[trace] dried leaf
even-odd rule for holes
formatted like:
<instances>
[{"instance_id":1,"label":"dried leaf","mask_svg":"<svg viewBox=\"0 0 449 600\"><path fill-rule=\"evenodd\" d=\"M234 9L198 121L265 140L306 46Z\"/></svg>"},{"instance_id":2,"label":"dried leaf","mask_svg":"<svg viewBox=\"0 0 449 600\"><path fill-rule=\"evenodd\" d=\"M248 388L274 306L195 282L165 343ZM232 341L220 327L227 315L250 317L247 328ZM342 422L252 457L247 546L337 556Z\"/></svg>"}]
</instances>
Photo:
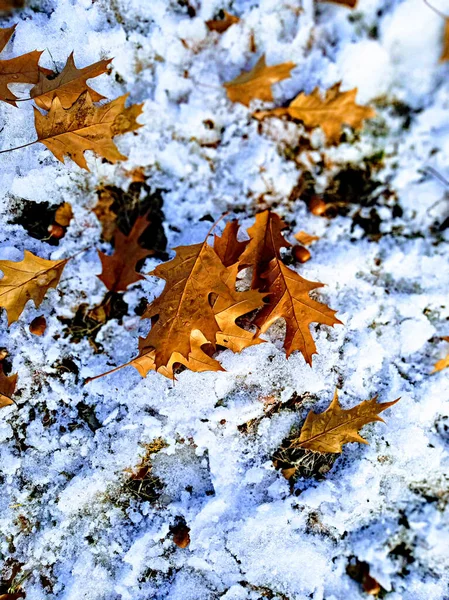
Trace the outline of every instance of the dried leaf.
<instances>
[{"instance_id":1,"label":"dried leaf","mask_svg":"<svg viewBox=\"0 0 449 600\"><path fill-rule=\"evenodd\" d=\"M357 2L357 0L321 0L319 1L329 2L340 5L343 5L350 8L354 8L356 6Z\"/></svg>"},{"instance_id":2,"label":"dried leaf","mask_svg":"<svg viewBox=\"0 0 449 600\"><path fill-rule=\"evenodd\" d=\"M449 352L446 356L435 363L434 368L431 374L442 371L444 369L449 367ZM442 339L447 342L449 342L449 336L444 336L440 339Z\"/></svg>"},{"instance_id":3,"label":"dried leaf","mask_svg":"<svg viewBox=\"0 0 449 600\"><path fill-rule=\"evenodd\" d=\"M189 536L190 528L184 523L180 523L172 527L171 531L173 535L173 541L178 547L182 548L186 548L190 543L190 534Z\"/></svg>"},{"instance_id":4,"label":"dried leaf","mask_svg":"<svg viewBox=\"0 0 449 600\"><path fill-rule=\"evenodd\" d=\"M273 101L271 86L276 83L290 77L290 71L296 67L295 63L291 62L284 63L272 66L266 66L264 54L250 72L244 72L234 79L223 84L226 89L229 99L234 102L239 102L248 107L252 99L259 99L265 101Z\"/></svg>"},{"instance_id":5,"label":"dried leaf","mask_svg":"<svg viewBox=\"0 0 449 600\"><path fill-rule=\"evenodd\" d=\"M0 60L0 100L6 102L15 106L17 97L9 88L9 84L18 83L23 83L36 84L39 78L39 69L38 64L42 51L35 51L7 60ZM10 28L0 29L0 51L2 51L12 36L16 28L16 24Z\"/></svg>"},{"instance_id":6,"label":"dried leaf","mask_svg":"<svg viewBox=\"0 0 449 600\"><path fill-rule=\"evenodd\" d=\"M29 327L29 331L33 334L38 336L42 336L45 332L46 330L47 324L46 320L44 316L38 316L32 321Z\"/></svg>"},{"instance_id":7,"label":"dried leaf","mask_svg":"<svg viewBox=\"0 0 449 600\"><path fill-rule=\"evenodd\" d=\"M115 249L112 256L107 255L100 251L98 252L102 265L102 273L98 277L110 291L116 292L125 291L128 286L145 278L141 274L137 273L135 269L137 262L153 254L153 251L142 248L139 244L139 239L145 230L150 224L145 216L139 216L136 221L129 235L127 237L118 229L115 235L114 242Z\"/></svg>"},{"instance_id":8,"label":"dried leaf","mask_svg":"<svg viewBox=\"0 0 449 600\"><path fill-rule=\"evenodd\" d=\"M43 259L25 250L23 260L18 262L0 260L0 269L4 274L0 282L0 307L6 308L9 325L19 318L28 300L32 299L37 309L49 288L56 288L64 268L69 259L55 261Z\"/></svg>"},{"instance_id":9,"label":"dried leaf","mask_svg":"<svg viewBox=\"0 0 449 600\"><path fill-rule=\"evenodd\" d=\"M22 8L24 5L24 0L0 0L0 11L8 12L18 8Z\"/></svg>"},{"instance_id":10,"label":"dried leaf","mask_svg":"<svg viewBox=\"0 0 449 600\"><path fill-rule=\"evenodd\" d=\"M64 109L58 96L54 97L49 113L45 116L35 108L35 124L39 142L43 143L54 155L59 161L64 162L64 155L70 156L75 163L82 168L89 170L83 153L87 150L91 150L113 163L128 158L119 152L112 139L116 135L136 130L142 126L135 119L141 114L143 104L135 105L125 108L125 104L128 94L120 97L102 106L94 106L89 92L84 92L69 109Z\"/></svg>"},{"instance_id":11,"label":"dried leaf","mask_svg":"<svg viewBox=\"0 0 449 600\"><path fill-rule=\"evenodd\" d=\"M320 239L319 236L312 235L302 230L295 234L294 233L294 238L301 244L305 246L307 246Z\"/></svg>"},{"instance_id":12,"label":"dried leaf","mask_svg":"<svg viewBox=\"0 0 449 600\"><path fill-rule=\"evenodd\" d=\"M267 302L255 319L255 325L264 333L279 318L284 318L287 329L284 346L288 357L295 350L300 351L309 365L312 361L312 356L317 350L309 329L310 323L317 322L331 326L341 323L335 316L336 311L310 298L309 293L313 290L323 286L323 284L309 281L303 278L281 262L280 255L281 248L290 246L289 242L283 238L281 231L286 226L274 212L266 211L257 215L255 224L248 231L250 241L240 259L240 267L253 266L253 278L252 287L259 289L267 295Z\"/></svg>"},{"instance_id":13,"label":"dried leaf","mask_svg":"<svg viewBox=\"0 0 449 600\"><path fill-rule=\"evenodd\" d=\"M237 235L239 227L237 220L226 222L226 225L221 236L214 235L214 249L225 267L228 267L236 263L244 250L248 244L248 241L238 242Z\"/></svg>"},{"instance_id":14,"label":"dried leaf","mask_svg":"<svg viewBox=\"0 0 449 600\"><path fill-rule=\"evenodd\" d=\"M302 93L297 96L288 107L256 112L254 116L259 119L269 116L277 116L288 115L293 118L302 121L307 128L321 127L329 143L338 143L341 135L342 126L346 124L357 130L361 128L364 120L375 117L375 111L369 107L357 105L355 101L358 88L344 92L340 92L340 82L328 90L323 99L317 87L310 95Z\"/></svg>"},{"instance_id":15,"label":"dried leaf","mask_svg":"<svg viewBox=\"0 0 449 600\"><path fill-rule=\"evenodd\" d=\"M56 223L63 227L68 227L73 217L73 212L70 203L65 202L60 206L59 206L55 213L55 217L54 218Z\"/></svg>"},{"instance_id":16,"label":"dried leaf","mask_svg":"<svg viewBox=\"0 0 449 600\"><path fill-rule=\"evenodd\" d=\"M69 109L84 91L88 91L93 102L97 102L105 98L87 85L87 80L98 76L107 72L109 65L113 59L105 59L81 69L76 68L72 52L68 58L65 67L59 75L51 79L40 73L38 82L30 91L30 96L41 109L50 110L55 95L60 99L61 105L64 109Z\"/></svg>"},{"instance_id":17,"label":"dried leaf","mask_svg":"<svg viewBox=\"0 0 449 600\"><path fill-rule=\"evenodd\" d=\"M102 226L102 236L105 241L111 241L113 238L117 228L117 214L110 209L115 199L111 192L106 188L100 189L98 201L96 205L93 209L94 214L96 215Z\"/></svg>"},{"instance_id":18,"label":"dried leaf","mask_svg":"<svg viewBox=\"0 0 449 600\"><path fill-rule=\"evenodd\" d=\"M343 444L354 442L367 444L366 440L359 435L358 431L366 424L376 421L385 422L377 415L399 401L399 398L393 401L380 404L377 401L377 396L370 400L364 401L352 408L347 410L340 407L336 390L332 401L328 408L322 413L309 412L300 433L300 437L292 442L292 446L299 447L321 453L341 453Z\"/></svg>"},{"instance_id":19,"label":"dried leaf","mask_svg":"<svg viewBox=\"0 0 449 600\"><path fill-rule=\"evenodd\" d=\"M191 334L196 331L201 332L205 342L215 348L217 334L221 331L215 316L215 309L213 304L217 305L218 300L212 301L211 297L222 297L218 305L222 314L222 327L234 330L235 320L247 312L249 306L254 304L254 291L237 292L233 289L229 272L224 266L216 253L207 243L207 238L203 243L175 248L177 256L172 260L158 266L151 274L164 279L167 283L161 295L149 305L143 317L152 319L152 327L146 339L140 342L140 355L155 349L155 364L157 371L162 366L168 367L175 351L187 362L192 351ZM259 305L262 305L261 295Z\"/></svg>"},{"instance_id":20,"label":"dried leaf","mask_svg":"<svg viewBox=\"0 0 449 600\"><path fill-rule=\"evenodd\" d=\"M241 20L237 17L224 10L219 12L223 15L222 18L211 20L206 21L206 25L210 31L215 31L219 33L223 33L230 27Z\"/></svg>"},{"instance_id":21,"label":"dried leaf","mask_svg":"<svg viewBox=\"0 0 449 600\"><path fill-rule=\"evenodd\" d=\"M445 21L443 37L443 47L441 55L439 60L442 62L449 60L449 18L445 18Z\"/></svg>"},{"instance_id":22,"label":"dried leaf","mask_svg":"<svg viewBox=\"0 0 449 600\"><path fill-rule=\"evenodd\" d=\"M2 408L14 404L14 402L11 398L14 393L16 388L18 375L14 374L9 376L4 375L3 366L0 362L0 408Z\"/></svg>"}]
</instances>

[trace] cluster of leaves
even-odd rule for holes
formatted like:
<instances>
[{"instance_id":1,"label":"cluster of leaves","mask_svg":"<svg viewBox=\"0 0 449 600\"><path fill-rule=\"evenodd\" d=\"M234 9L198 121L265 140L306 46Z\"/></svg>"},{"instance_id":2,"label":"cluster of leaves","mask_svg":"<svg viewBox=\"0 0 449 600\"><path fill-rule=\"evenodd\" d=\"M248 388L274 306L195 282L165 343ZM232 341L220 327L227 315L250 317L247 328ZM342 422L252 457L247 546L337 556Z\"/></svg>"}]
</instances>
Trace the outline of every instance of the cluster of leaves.
<instances>
[{"instance_id":1,"label":"cluster of leaves","mask_svg":"<svg viewBox=\"0 0 449 600\"><path fill-rule=\"evenodd\" d=\"M64 69L58 74L39 65L42 51L34 51L9 60L0 60L0 100L16 107L17 102L31 100L35 101L34 114L37 139L26 146L39 142L45 145L59 161L64 162L64 157L68 156L80 167L89 170L83 153L89 149L112 163L126 159L113 142L114 136L137 130L143 125L137 124L137 117L141 114L143 104L125 107L128 93L103 105L96 104L105 98L87 85L87 80L107 72L112 59L101 60L82 69L76 67L72 53L68 58ZM16 83L33 84L28 98L20 99L9 89L10 84ZM3 50L15 31L16 26L0 30L0 51ZM13 149L1 151L8 152Z\"/></svg>"}]
</instances>

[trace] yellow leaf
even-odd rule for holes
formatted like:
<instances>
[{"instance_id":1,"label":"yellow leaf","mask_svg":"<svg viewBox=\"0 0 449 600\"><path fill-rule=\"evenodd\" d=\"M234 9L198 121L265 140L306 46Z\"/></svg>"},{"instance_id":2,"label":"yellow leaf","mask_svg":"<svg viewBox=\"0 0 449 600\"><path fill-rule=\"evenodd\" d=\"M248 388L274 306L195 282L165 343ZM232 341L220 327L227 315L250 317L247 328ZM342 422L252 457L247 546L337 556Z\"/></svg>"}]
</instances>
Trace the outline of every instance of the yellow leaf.
<instances>
[{"instance_id":1,"label":"yellow leaf","mask_svg":"<svg viewBox=\"0 0 449 600\"><path fill-rule=\"evenodd\" d=\"M248 107L252 99L259 99L265 101L273 101L271 86L275 83L290 77L290 72L296 66L294 62L289 62L267 67L264 54L259 60L253 69L248 72L244 72L234 79L223 84L226 89L229 99L234 102L239 102Z\"/></svg>"},{"instance_id":2,"label":"yellow leaf","mask_svg":"<svg viewBox=\"0 0 449 600\"><path fill-rule=\"evenodd\" d=\"M309 412L300 433L300 437L292 441L292 447L299 447L321 453L341 453L343 444L354 442L367 444L366 440L357 433L364 425L374 421L385 422L377 415L399 401L399 399L381 404L377 403L377 396L370 400L364 401L352 408L347 410L341 408L336 390L332 401L328 408L322 413L317 414L312 411Z\"/></svg>"},{"instance_id":3,"label":"yellow leaf","mask_svg":"<svg viewBox=\"0 0 449 600\"><path fill-rule=\"evenodd\" d=\"M364 120L375 117L375 111L369 107L357 105L355 101L358 88L344 92L340 92L340 83L326 91L326 97L322 98L317 87L310 95L302 93L297 96L288 107L256 112L254 116L259 119L266 117L287 115L302 122L307 128L321 127L329 143L338 143L340 139L343 125L348 125L355 129L361 129Z\"/></svg>"},{"instance_id":4,"label":"yellow leaf","mask_svg":"<svg viewBox=\"0 0 449 600\"><path fill-rule=\"evenodd\" d=\"M89 170L84 157L84 152L89 149L113 163L128 158L119 152L112 139L116 135L136 130L142 126L136 122L136 118L141 114L143 104L135 105L125 109L127 94L101 106L94 106L89 92L84 92L69 109L64 109L58 96L54 97L48 114L44 115L35 107L35 124L39 142L43 143L54 155L59 161L64 162L64 156L69 156L82 168Z\"/></svg>"},{"instance_id":5,"label":"yellow leaf","mask_svg":"<svg viewBox=\"0 0 449 600\"><path fill-rule=\"evenodd\" d=\"M59 282L63 270L69 259L57 261L47 260L34 255L25 249L23 260L18 262L0 260L0 269L4 275L0 282L0 306L6 309L8 316L8 325L19 318L28 300L33 300L37 309L49 288L55 288Z\"/></svg>"}]
</instances>

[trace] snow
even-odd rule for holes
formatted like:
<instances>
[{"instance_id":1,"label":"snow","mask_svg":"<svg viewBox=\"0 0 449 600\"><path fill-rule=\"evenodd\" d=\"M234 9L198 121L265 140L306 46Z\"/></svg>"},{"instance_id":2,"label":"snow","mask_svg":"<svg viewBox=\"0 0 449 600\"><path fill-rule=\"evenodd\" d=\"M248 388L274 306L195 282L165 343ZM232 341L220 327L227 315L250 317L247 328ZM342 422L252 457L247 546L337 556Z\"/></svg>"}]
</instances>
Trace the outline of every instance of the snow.
<instances>
[{"instance_id":1,"label":"snow","mask_svg":"<svg viewBox=\"0 0 449 600\"><path fill-rule=\"evenodd\" d=\"M112 74L89 83L109 99L130 92L130 103L146 102L139 132L116 139L120 151L130 156L126 164L110 165L87 153L90 174L69 161L61 164L40 144L1 155L0 259L21 260L24 248L45 258L76 257L69 262L57 290L50 290L39 310L29 303L18 322L9 327L3 314L0 348L7 348L13 373L19 373L17 404L0 411L0 551L3 564L20 563L27 600L163 600L364 599L367 593L345 571L351 559L366 563L389 600L444 600L449 597L448 443L449 370L430 376L433 366L449 349L440 337L449 334L449 229L437 229L448 216L448 65L439 63L444 21L421 0L360 0L355 11L331 4L282 0L189 0L197 12L191 18L178 0L28 0L29 7L2 21L2 27L20 23L2 58L43 48L42 65L61 68L72 49L79 68L113 55ZM318 350L311 369L297 352L287 360L282 347L283 325L276 324L265 336L266 342L236 355L226 350L219 355L226 372L201 374L183 371L174 383L152 372L143 380L131 366L84 386L84 381L134 357L144 326L134 311L142 297L152 300L164 285L152 276L132 286L124 296L129 314L102 327L96 340L104 349L97 355L86 338L75 344L64 334L61 318L72 318L81 303L94 307L106 294L98 277L101 226L93 213L98 185L128 186L126 171L143 166L151 189L163 189L164 230L170 248L203 240L213 220L227 210L247 228L258 210L274 207L295 233L301 229L321 237L311 248L312 259L299 268L305 278L326 283L316 297L338 311L343 326L311 328ZM291 78L274 86L275 105L284 105L300 91L325 90L340 80L344 90L358 87L357 103L372 103L378 116L358 135L335 147L325 147L319 129L311 135L312 149L301 151L302 126L273 118L259 126L244 106L230 103L221 84L253 66L263 52L269 64L296 62ZM383 414L386 422L367 426L362 433L370 445L348 444L324 479L300 479L293 491L270 459L293 426L301 425L309 409L320 411L328 406L337 385L345 409L378 393L380 401L402 400ZM359 206L330 220L312 215L303 201L288 199L305 169L312 172L319 194L348 162L359 166L382 151L383 163L371 176L382 185L374 205L381 219L380 236L370 236L351 218ZM35 239L15 220L25 202L72 205L75 217L58 247ZM16 108L0 104L3 150L34 140L32 109L25 101ZM129 491L129 472L138 466L149 444L160 437L168 445L152 456L152 472L162 485L157 503ZM208 31L204 23L225 8L242 19L222 35ZM269 417L264 414L264 398L284 403L295 393L305 399L297 411L283 409ZM190 529L191 544L183 550L174 544L170 529L181 517ZM32 336L27 325L41 314L49 324L43 337ZM63 358L72 360L80 372L59 368ZM258 425L245 434L237 427L256 418ZM150 257L144 268L149 272L160 260ZM371 206L362 208L361 216L369 217ZM394 201L402 208L402 216L393 211ZM449 4L435 7L449 14Z\"/></svg>"}]
</instances>

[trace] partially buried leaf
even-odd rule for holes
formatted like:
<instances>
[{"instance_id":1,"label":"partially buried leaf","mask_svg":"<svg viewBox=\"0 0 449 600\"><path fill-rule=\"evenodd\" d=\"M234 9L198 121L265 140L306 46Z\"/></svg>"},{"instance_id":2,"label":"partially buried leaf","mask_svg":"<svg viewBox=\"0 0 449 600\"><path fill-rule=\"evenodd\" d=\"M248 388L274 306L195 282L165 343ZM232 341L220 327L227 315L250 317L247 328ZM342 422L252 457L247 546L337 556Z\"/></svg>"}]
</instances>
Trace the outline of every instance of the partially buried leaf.
<instances>
[{"instance_id":1,"label":"partially buried leaf","mask_svg":"<svg viewBox=\"0 0 449 600\"><path fill-rule=\"evenodd\" d=\"M43 143L54 155L59 161L64 162L64 156L70 156L79 167L89 170L84 155L85 150L92 150L98 155L113 163L128 158L119 152L112 139L116 135L137 130L141 125L136 120L141 113L143 104L124 107L128 94L101 106L94 106L89 92L84 92L69 109L64 109L58 96L54 96L49 113L45 116L35 107L35 124L39 142Z\"/></svg>"},{"instance_id":2,"label":"partially buried leaf","mask_svg":"<svg viewBox=\"0 0 449 600\"><path fill-rule=\"evenodd\" d=\"M356 6L357 2L357 0L321 0L319 1L329 2L340 5L342 5L346 6L350 8L354 8Z\"/></svg>"},{"instance_id":3,"label":"partially buried leaf","mask_svg":"<svg viewBox=\"0 0 449 600\"><path fill-rule=\"evenodd\" d=\"M13 400L11 398L14 393L16 388L18 375L14 374L9 376L4 375L3 366L0 362L0 408L2 408L14 404Z\"/></svg>"},{"instance_id":4,"label":"partially buried leaf","mask_svg":"<svg viewBox=\"0 0 449 600\"><path fill-rule=\"evenodd\" d=\"M57 261L47 260L34 255L25 249L23 260L18 262L6 260L0 260L0 269L3 273L3 277L0 281L0 307L6 308L9 325L19 318L28 300L33 300L37 309L49 288L55 288L59 282L63 270L69 259L65 259Z\"/></svg>"},{"instance_id":5,"label":"partially buried leaf","mask_svg":"<svg viewBox=\"0 0 449 600\"><path fill-rule=\"evenodd\" d=\"M340 92L340 83L327 90L323 99L317 87L309 96L301 92L286 108L276 108L272 110L255 112L254 116L259 119L266 117L288 115L293 118L302 121L307 128L321 127L329 143L338 143L340 139L343 125L348 125L355 129L361 129L364 120L375 117L375 112L371 107L356 105L357 88L344 92Z\"/></svg>"},{"instance_id":6,"label":"partially buried leaf","mask_svg":"<svg viewBox=\"0 0 449 600\"><path fill-rule=\"evenodd\" d=\"M55 213L55 222L63 227L68 227L73 217L73 212L70 203L65 202L60 206L59 206Z\"/></svg>"},{"instance_id":7,"label":"partially buried leaf","mask_svg":"<svg viewBox=\"0 0 449 600\"><path fill-rule=\"evenodd\" d=\"M98 277L110 291L116 292L125 291L128 286L145 278L141 274L137 273L135 269L137 262L151 255L153 251L142 248L139 243L139 239L145 230L150 224L145 216L139 216L136 221L129 235L125 236L120 230L117 230L114 240L115 248L112 256L107 255L100 251L98 252L102 265L102 273Z\"/></svg>"},{"instance_id":8,"label":"partially buried leaf","mask_svg":"<svg viewBox=\"0 0 449 600\"><path fill-rule=\"evenodd\" d=\"M74 64L73 51L68 58L65 67L59 75L51 79L46 77L44 73L39 73L39 79L35 86L30 90L30 96L41 109L50 110L53 98L56 96L60 99L61 105L64 109L70 108L83 92L88 91L93 102L97 102L105 98L87 85L87 80L98 76L107 72L109 65L113 59L104 59L79 70Z\"/></svg>"},{"instance_id":9,"label":"partially buried leaf","mask_svg":"<svg viewBox=\"0 0 449 600\"><path fill-rule=\"evenodd\" d=\"M47 325L47 324L46 320L44 316L38 316L32 321L29 327L29 331L33 334L37 336L41 336L45 333Z\"/></svg>"},{"instance_id":10,"label":"partially buried leaf","mask_svg":"<svg viewBox=\"0 0 449 600\"><path fill-rule=\"evenodd\" d=\"M295 239L301 244L305 246L307 246L316 241L320 239L319 236L312 235L302 230L295 234L294 235Z\"/></svg>"},{"instance_id":11,"label":"partially buried leaf","mask_svg":"<svg viewBox=\"0 0 449 600\"><path fill-rule=\"evenodd\" d=\"M98 200L96 205L93 209L94 214L96 215L102 226L102 236L105 241L110 241L113 239L117 226L117 215L111 208L115 200L113 195L108 187L103 187L98 189Z\"/></svg>"},{"instance_id":12,"label":"partially buried leaf","mask_svg":"<svg viewBox=\"0 0 449 600\"><path fill-rule=\"evenodd\" d=\"M186 548L190 543L190 534L189 536L190 528L184 523L180 523L171 528L171 531L173 535L173 541L178 547L182 548Z\"/></svg>"},{"instance_id":13,"label":"partially buried leaf","mask_svg":"<svg viewBox=\"0 0 449 600\"><path fill-rule=\"evenodd\" d=\"M449 352L445 357L436 362L433 369L432 374L438 372L439 372L449 367ZM445 341L449 342L449 336L444 336L441 338Z\"/></svg>"},{"instance_id":14,"label":"partially buried leaf","mask_svg":"<svg viewBox=\"0 0 449 600\"><path fill-rule=\"evenodd\" d=\"M206 21L206 25L210 31L215 31L219 33L223 33L230 27L241 20L237 17L224 10L223 10L219 16L223 18L210 20Z\"/></svg>"},{"instance_id":15,"label":"partially buried leaf","mask_svg":"<svg viewBox=\"0 0 449 600\"><path fill-rule=\"evenodd\" d=\"M322 413L317 414L312 411L309 412L300 433L300 437L292 441L292 446L299 447L321 453L341 453L343 445L350 442L367 443L365 439L359 435L358 431L365 425L374 421L385 422L377 415L399 401L399 398L393 401L380 404L377 401L377 396L370 400L364 401L352 408L347 410L341 408L336 390L332 401L328 408Z\"/></svg>"},{"instance_id":16,"label":"partially buried leaf","mask_svg":"<svg viewBox=\"0 0 449 600\"><path fill-rule=\"evenodd\" d=\"M23 83L36 84L39 78L39 69L38 64L42 51L35 51L7 60L0 60L0 100L6 102L15 106L17 97L9 88L9 85L15 83ZM16 28L16 24L10 28L0 29L0 51L2 51L13 34Z\"/></svg>"},{"instance_id":17,"label":"partially buried leaf","mask_svg":"<svg viewBox=\"0 0 449 600\"><path fill-rule=\"evenodd\" d=\"M443 39L443 47L442 52L440 58L440 62L444 62L449 60L449 18L446 18L445 21Z\"/></svg>"},{"instance_id":18,"label":"partially buried leaf","mask_svg":"<svg viewBox=\"0 0 449 600\"><path fill-rule=\"evenodd\" d=\"M0 0L0 11L10 11L14 9L21 8L24 6L24 0Z\"/></svg>"},{"instance_id":19,"label":"partially buried leaf","mask_svg":"<svg viewBox=\"0 0 449 600\"><path fill-rule=\"evenodd\" d=\"M259 99L265 101L272 101L273 97L271 87L273 84L290 77L290 72L296 66L294 62L289 62L267 67L264 54L250 72L244 72L234 79L223 84L226 89L229 99L234 102L239 102L248 107L252 99Z\"/></svg>"}]
</instances>

